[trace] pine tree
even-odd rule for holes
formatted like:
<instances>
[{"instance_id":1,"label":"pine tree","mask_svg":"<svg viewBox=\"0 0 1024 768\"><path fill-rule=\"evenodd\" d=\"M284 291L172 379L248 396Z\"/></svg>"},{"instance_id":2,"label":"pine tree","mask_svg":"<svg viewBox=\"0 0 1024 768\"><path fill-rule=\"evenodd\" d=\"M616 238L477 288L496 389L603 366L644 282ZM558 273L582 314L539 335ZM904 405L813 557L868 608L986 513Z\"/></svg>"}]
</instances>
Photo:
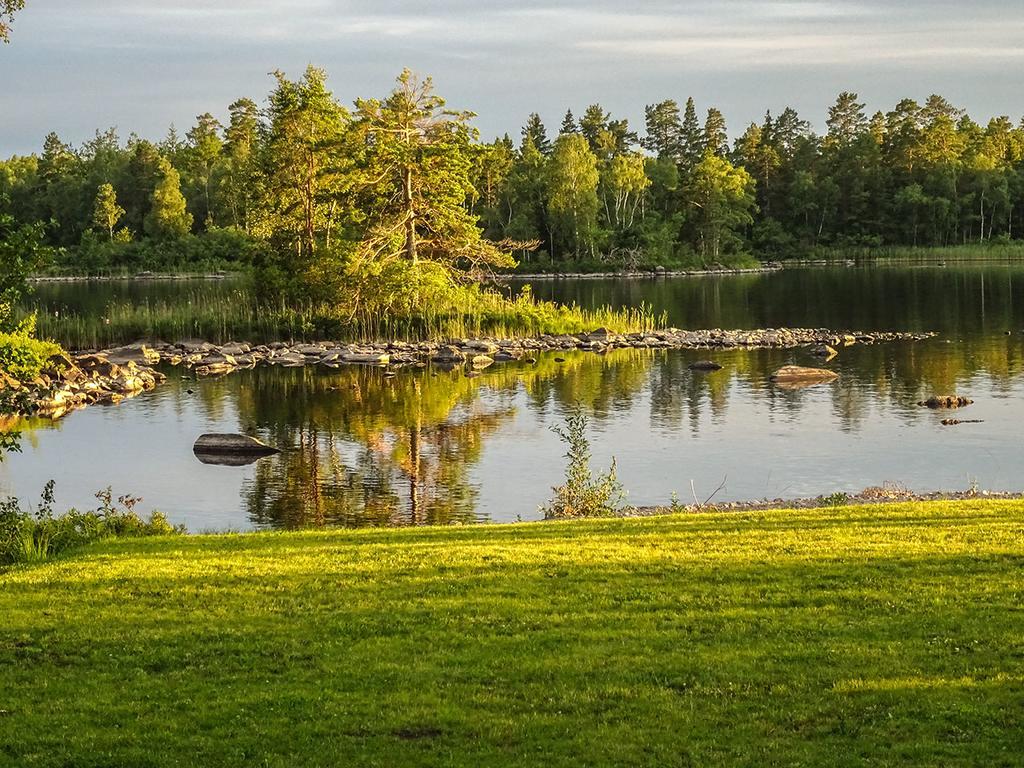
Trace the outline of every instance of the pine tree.
<instances>
[{"instance_id":1,"label":"pine tree","mask_svg":"<svg viewBox=\"0 0 1024 768\"><path fill-rule=\"evenodd\" d=\"M527 138L531 140L534 147L543 155L547 155L551 153L552 145L547 135L546 129L538 113L531 113L528 118L526 125L522 128L522 136L524 145Z\"/></svg>"},{"instance_id":2,"label":"pine tree","mask_svg":"<svg viewBox=\"0 0 1024 768\"><path fill-rule=\"evenodd\" d=\"M713 107L708 110L703 133L703 145L705 150L724 158L728 153L728 138L725 120L721 111Z\"/></svg>"},{"instance_id":3,"label":"pine tree","mask_svg":"<svg viewBox=\"0 0 1024 768\"><path fill-rule=\"evenodd\" d=\"M691 96L686 102L681 130L681 148L684 158L684 167L691 168L699 162L704 153L704 132L699 122L694 101Z\"/></svg>"},{"instance_id":4,"label":"pine tree","mask_svg":"<svg viewBox=\"0 0 1024 768\"><path fill-rule=\"evenodd\" d=\"M559 135L563 135L577 133L579 132L579 128L572 112L570 108L566 113L564 117L560 128Z\"/></svg>"}]
</instances>

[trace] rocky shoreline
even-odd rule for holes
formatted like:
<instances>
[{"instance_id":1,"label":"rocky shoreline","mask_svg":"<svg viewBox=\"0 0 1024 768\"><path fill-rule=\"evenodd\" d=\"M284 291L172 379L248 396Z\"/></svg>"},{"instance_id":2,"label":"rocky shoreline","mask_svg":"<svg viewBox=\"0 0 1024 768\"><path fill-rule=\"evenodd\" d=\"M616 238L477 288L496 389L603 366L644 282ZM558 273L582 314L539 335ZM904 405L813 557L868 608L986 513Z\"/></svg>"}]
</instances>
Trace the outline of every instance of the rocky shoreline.
<instances>
[{"instance_id":1,"label":"rocky shoreline","mask_svg":"<svg viewBox=\"0 0 1024 768\"><path fill-rule=\"evenodd\" d=\"M588 333L516 339L460 339L447 342L394 342L375 344L355 344L338 342L249 344L240 342L217 345L203 341L137 343L110 349L81 351L66 357L61 354L51 359L39 379L24 384L8 378L0 383L0 388L25 389L25 412L56 419L71 411L93 404L113 404L158 386L167 376L153 368L159 365L187 367L196 377L217 376L260 365L288 367L318 366L336 368L352 365L370 365L386 368L391 373L403 368L422 368L432 365L449 370L463 367L467 376L475 376L490 365L518 361L535 364L538 355L547 352L588 351L601 354L617 349L694 349L713 350L811 347L814 354L839 346L928 339L935 333L841 332L824 329L696 330L667 329L645 333L617 334L601 327Z\"/></svg>"},{"instance_id":2,"label":"rocky shoreline","mask_svg":"<svg viewBox=\"0 0 1024 768\"><path fill-rule=\"evenodd\" d=\"M519 280L604 279L650 279L670 277L712 276L727 275L762 274L780 271L785 267L779 262L767 262L758 267L735 268L686 269L682 270L657 267L652 270L620 270L589 273L575 272L535 273L511 273L497 275L501 279Z\"/></svg>"},{"instance_id":3,"label":"rocky shoreline","mask_svg":"<svg viewBox=\"0 0 1024 768\"><path fill-rule=\"evenodd\" d=\"M996 500L1024 498L1024 493L1016 492L969 489L964 491L940 491L917 493L898 486L887 485L867 488L855 494L839 493L808 498L787 499L781 498L730 502L694 504L679 504L664 506L632 507L623 511L622 517L641 517L680 513L769 511L783 509L815 509L845 506L862 506L908 502L961 501L976 499Z\"/></svg>"}]
</instances>

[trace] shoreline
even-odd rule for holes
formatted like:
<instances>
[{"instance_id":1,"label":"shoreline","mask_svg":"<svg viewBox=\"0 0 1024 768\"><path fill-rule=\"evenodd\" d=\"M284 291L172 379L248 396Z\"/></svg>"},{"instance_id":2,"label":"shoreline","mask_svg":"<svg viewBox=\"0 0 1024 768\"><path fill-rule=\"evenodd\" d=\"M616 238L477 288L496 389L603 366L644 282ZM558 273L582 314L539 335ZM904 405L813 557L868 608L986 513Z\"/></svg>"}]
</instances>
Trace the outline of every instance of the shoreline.
<instances>
[{"instance_id":1,"label":"shoreline","mask_svg":"<svg viewBox=\"0 0 1024 768\"><path fill-rule=\"evenodd\" d=\"M987 500L992 501L1024 499L1024 491L996 491L971 489L963 491L942 490L923 492L913 492L899 486L884 485L866 488L856 494L838 493L804 498L782 498L689 504L631 507L616 517L625 518L640 518L679 514L697 514L759 512L771 512L785 510L815 510L911 503L961 502L975 500Z\"/></svg>"},{"instance_id":2,"label":"shoreline","mask_svg":"<svg viewBox=\"0 0 1024 768\"><path fill-rule=\"evenodd\" d=\"M922 341L934 337L936 333L836 331L827 329L685 330L673 328L643 333L616 334L603 327L586 333L513 339L468 338L439 342L394 342L363 344L337 342L249 344L241 341L216 346L206 341L142 342L99 350L83 350L53 357L35 383L7 382L3 386L27 391L28 407L21 415L38 415L56 420L75 410L98 403L114 404L156 387L167 377L153 367L161 365L186 368L198 378L223 375L260 366L340 368L355 365L378 367L395 376L401 369L422 369L431 366L450 371L461 367L467 377L475 377L491 365L509 363L536 364L538 354L577 351L605 354L615 349L704 350L708 351L813 348L813 354L825 362L835 355L835 348L863 344ZM694 362L709 373L721 367L713 361Z\"/></svg>"}]
</instances>

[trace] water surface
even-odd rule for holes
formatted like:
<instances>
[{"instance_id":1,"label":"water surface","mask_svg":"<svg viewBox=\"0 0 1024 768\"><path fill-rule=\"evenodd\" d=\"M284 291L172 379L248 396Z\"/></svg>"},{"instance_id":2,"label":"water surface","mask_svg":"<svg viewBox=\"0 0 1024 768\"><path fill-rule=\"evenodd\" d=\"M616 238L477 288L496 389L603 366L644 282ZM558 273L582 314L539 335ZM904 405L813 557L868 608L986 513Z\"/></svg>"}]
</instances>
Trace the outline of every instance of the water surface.
<instances>
[{"instance_id":1,"label":"water surface","mask_svg":"<svg viewBox=\"0 0 1024 768\"><path fill-rule=\"evenodd\" d=\"M212 380L182 379L183 370L170 369L167 385L118 406L88 408L59 422L30 424L22 453L0 464L0 491L31 498L53 477L60 503L88 506L100 487L144 497L143 508L157 507L194 530L464 522L533 519L561 476L563 447L550 429L579 403L591 417L594 467L606 467L614 456L632 504L664 504L675 491L684 502L705 497L725 481L717 500L854 492L891 481L917 490L983 488L1024 490L1024 459L1017 426L1024 415L1024 266L991 265L947 268L803 269L770 274L629 281L546 281L533 284L537 295L589 305L649 303L680 327L762 327L803 326L866 330L938 330L942 336L929 342L849 347L828 365L841 373L838 382L791 392L770 384L769 373L784 364L818 364L806 350L666 351L622 350L603 356L587 352L542 356L538 364L495 365L476 379L457 371L404 371L388 379L380 369L255 369ZM284 453L242 468L200 464L190 449L197 435L209 431L244 431L286 449ZM986 422L944 428L941 414L917 407L917 399L948 391L969 394L977 403L957 415ZM105 300L145 300L147 284L164 293L226 289L222 283L101 284ZM57 292L64 307L98 306L95 285L40 286L37 301L47 307ZM723 370L710 374L688 371L688 363L710 355L723 364Z\"/></svg>"}]
</instances>

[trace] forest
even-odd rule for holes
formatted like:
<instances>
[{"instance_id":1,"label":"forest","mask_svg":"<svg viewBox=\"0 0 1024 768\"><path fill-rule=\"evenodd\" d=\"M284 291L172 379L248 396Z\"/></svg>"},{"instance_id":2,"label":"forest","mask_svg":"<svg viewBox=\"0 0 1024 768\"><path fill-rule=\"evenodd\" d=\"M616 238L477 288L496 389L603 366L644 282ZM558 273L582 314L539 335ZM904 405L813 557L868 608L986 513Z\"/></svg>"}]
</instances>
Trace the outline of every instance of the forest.
<instances>
[{"instance_id":1,"label":"forest","mask_svg":"<svg viewBox=\"0 0 1024 768\"><path fill-rule=\"evenodd\" d=\"M469 112L451 111L430 84L406 71L395 92L385 99L359 99L347 108L327 88L325 71L311 67L295 82L278 73L264 107L245 97L229 104L225 121L203 113L182 136L173 128L158 142L105 130L76 147L49 133L40 153L0 160L0 216L10 231L34 225L52 251L51 270L82 274L157 270L207 271L261 264L266 275L305 275L330 293L333 274L385 277L390 259L436 261L461 275L520 269L524 271L709 267L854 249L1006 243L1024 234L1024 125L1002 115L980 124L940 96L900 101L890 112L869 114L855 92L842 92L829 109L823 136L790 107L750 125L732 140L721 112L712 106L701 115L693 99L647 105L642 134L598 104L589 105L578 118L569 110L555 133L532 113L517 136L480 142Z\"/></svg>"}]
</instances>

